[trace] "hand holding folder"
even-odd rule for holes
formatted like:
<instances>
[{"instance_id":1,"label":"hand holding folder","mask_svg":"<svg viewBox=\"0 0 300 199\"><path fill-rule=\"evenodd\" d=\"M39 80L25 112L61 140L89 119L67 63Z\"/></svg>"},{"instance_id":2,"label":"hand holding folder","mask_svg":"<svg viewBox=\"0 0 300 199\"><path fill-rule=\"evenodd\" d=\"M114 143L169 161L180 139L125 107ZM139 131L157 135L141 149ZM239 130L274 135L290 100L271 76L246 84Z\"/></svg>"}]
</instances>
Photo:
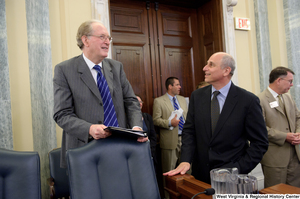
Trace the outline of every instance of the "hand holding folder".
<instances>
[{"instance_id":1,"label":"hand holding folder","mask_svg":"<svg viewBox=\"0 0 300 199\"><path fill-rule=\"evenodd\" d=\"M130 129L118 127L114 127L110 126L105 129L106 130L107 130L111 132L112 134L116 134L124 136L132 137L136 138L143 137L147 137L147 133L146 131L142 131Z\"/></svg>"},{"instance_id":2,"label":"hand holding folder","mask_svg":"<svg viewBox=\"0 0 300 199\"><path fill-rule=\"evenodd\" d=\"M172 112L168 120L170 121L171 120L176 116L174 115L177 115L176 119L179 120L179 119L182 115L183 114L183 110L184 109L180 108L177 110L172 111ZM168 129L172 130L175 128L172 126Z\"/></svg>"}]
</instances>

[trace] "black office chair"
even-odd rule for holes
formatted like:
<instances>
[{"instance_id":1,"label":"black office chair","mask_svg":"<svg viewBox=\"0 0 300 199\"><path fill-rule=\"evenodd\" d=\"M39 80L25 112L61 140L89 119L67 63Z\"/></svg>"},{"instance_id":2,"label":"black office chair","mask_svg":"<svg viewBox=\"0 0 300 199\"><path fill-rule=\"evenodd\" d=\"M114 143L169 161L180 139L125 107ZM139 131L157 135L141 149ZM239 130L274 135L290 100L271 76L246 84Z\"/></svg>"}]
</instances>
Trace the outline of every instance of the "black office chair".
<instances>
[{"instance_id":1,"label":"black office chair","mask_svg":"<svg viewBox=\"0 0 300 199\"><path fill-rule=\"evenodd\" d=\"M98 140L94 140L88 144L82 147L68 150L67 155L67 160L69 176L71 199L78 199L86 198L93 199L111 199L115 198L130 199L136 198L139 199L159 199L160 197L154 170L153 162L151 158L151 152L149 142L141 143L133 139L128 139L120 137L110 137Z\"/></svg>"},{"instance_id":2,"label":"black office chair","mask_svg":"<svg viewBox=\"0 0 300 199\"><path fill-rule=\"evenodd\" d=\"M52 199L65 198L69 198L70 193L69 192L69 181L66 168L61 168L60 165L60 156L61 148L58 148L51 150L48 155L49 157L49 162L50 174L51 178L48 179L48 183L50 187L50 198Z\"/></svg>"},{"instance_id":3,"label":"black office chair","mask_svg":"<svg viewBox=\"0 0 300 199\"><path fill-rule=\"evenodd\" d=\"M40 160L39 156L37 152L21 152L3 149L0 148L0 199L19 199L24 198L37 199L41 199L41 192L40 169Z\"/></svg>"}]
</instances>

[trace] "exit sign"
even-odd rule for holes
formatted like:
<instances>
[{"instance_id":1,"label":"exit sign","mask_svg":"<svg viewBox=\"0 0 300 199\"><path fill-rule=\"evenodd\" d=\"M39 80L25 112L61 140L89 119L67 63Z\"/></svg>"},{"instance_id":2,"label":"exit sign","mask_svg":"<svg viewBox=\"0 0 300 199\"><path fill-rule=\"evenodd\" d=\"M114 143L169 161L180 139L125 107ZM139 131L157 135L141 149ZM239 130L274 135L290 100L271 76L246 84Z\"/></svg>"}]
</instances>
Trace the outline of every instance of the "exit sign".
<instances>
[{"instance_id":1,"label":"exit sign","mask_svg":"<svg viewBox=\"0 0 300 199\"><path fill-rule=\"evenodd\" d=\"M245 18L235 17L235 29L244 30L250 30L250 20L249 18Z\"/></svg>"}]
</instances>

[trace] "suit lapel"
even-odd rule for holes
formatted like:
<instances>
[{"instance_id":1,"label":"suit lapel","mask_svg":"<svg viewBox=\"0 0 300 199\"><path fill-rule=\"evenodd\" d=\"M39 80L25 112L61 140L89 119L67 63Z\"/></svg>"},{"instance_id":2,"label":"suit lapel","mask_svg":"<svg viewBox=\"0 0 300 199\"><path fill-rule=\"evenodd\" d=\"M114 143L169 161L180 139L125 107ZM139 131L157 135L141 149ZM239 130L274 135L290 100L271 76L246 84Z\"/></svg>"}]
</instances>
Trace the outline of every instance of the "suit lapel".
<instances>
[{"instance_id":1,"label":"suit lapel","mask_svg":"<svg viewBox=\"0 0 300 199\"><path fill-rule=\"evenodd\" d=\"M289 124L290 128L290 129L293 133L295 130L294 122L291 121L291 117L290 112L291 114L290 107L291 107L290 104L290 100L286 94L282 94L283 101L285 109L285 114Z\"/></svg>"},{"instance_id":2,"label":"suit lapel","mask_svg":"<svg viewBox=\"0 0 300 199\"><path fill-rule=\"evenodd\" d=\"M184 103L187 104L186 99L184 98L180 98L176 97L179 104L182 109L183 109L183 107ZM186 120L185 114L181 115L183 116L184 120ZM184 111L185 110L183 110L183 111Z\"/></svg>"},{"instance_id":3,"label":"suit lapel","mask_svg":"<svg viewBox=\"0 0 300 199\"><path fill-rule=\"evenodd\" d=\"M111 95L113 95L113 75L111 67L107 61L106 60L105 58L102 62L103 72L104 70L104 75L106 79L107 83L108 84Z\"/></svg>"},{"instance_id":4,"label":"suit lapel","mask_svg":"<svg viewBox=\"0 0 300 199\"><path fill-rule=\"evenodd\" d=\"M174 111L174 107L173 107L169 98L167 94L165 94L163 98L164 102L166 106L171 112Z\"/></svg>"},{"instance_id":5,"label":"suit lapel","mask_svg":"<svg viewBox=\"0 0 300 199\"><path fill-rule=\"evenodd\" d=\"M288 113L291 111L289 110L290 108L288 101L289 103L289 101L288 97L284 94L282 94L283 102L284 104L286 117L289 118L290 116Z\"/></svg>"},{"instance_id":6,"label":"suit lapel","mask_svg":"<svg viewBox=\"0 0 300 199\"><path fill-rule=\"evenodd\" d=\"M208 139L209 141L211 138L211 134L212 136L211 129L211 98L212 86L207 86L207 88L202 88L205 89L206 89L201 97L204 100L198 100L201 102L193 102L196 103L201 103L200 107L203 107L203 110L201 110L201 113L209 113L208 115L202 114L203 120L204 120L205 132L207 133ZM199 113L195 113L195 115L197 114Z\"/></svg>"},{"instance_id":7,"label":"suit lapel","mask_svg":"<svg viewBox=\"0 0 300 199\"><path fill-rule=\"evenodd\" d=\"M276 101L276 100L270 91L267 89L266 92L266 97L269 104L275 101ZM274 108L277 110L277 111L284 115L285 115L284 111L279 105L279 103L277 107Z\"/></svg>"},{"instance_id":8,"label":"suit lapel","mask_svg":"<svg viewBox=\"0 0 300 199\"><path fill-rule=\"evenodd\" d=\"M80 77L84 83L91 91L94 95L102 101L102 99L100 95L100 93L93 77L89 68L85 62L82 55L78 58L80 59L76 62L78 70L78 73L80 73Z\"/></svg>"},{"instance_id":9,"label":"suit lapel","mask_svg":"<svg viewBox=\"0 0 300 199\"><path fill-rule=\"evenodd\" d=\"M224 105L221 113L219 117L215 131L212 138L213 140L219 132L220 133L221 130L227 119L229 118L233 111L235 107L238 102L237 99L237 94L236 87L232 82L232 84L229 90L227 97L226 97Z\"/></svg>"}]
</instances>

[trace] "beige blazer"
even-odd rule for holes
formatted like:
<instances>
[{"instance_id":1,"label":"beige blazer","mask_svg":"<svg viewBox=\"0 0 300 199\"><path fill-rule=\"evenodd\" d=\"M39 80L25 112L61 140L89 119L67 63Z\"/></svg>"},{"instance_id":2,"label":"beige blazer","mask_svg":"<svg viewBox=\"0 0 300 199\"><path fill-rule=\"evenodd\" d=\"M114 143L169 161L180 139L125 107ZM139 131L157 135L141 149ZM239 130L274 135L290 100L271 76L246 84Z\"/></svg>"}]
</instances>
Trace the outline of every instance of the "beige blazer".
<instances>
[{"instance_id":1,"label":"beige blazer","mask_svg":"<svg viewBox=\"0 0 300 199\"><path fill-rule=\"evenodd\" d=\"M160 147L164 149L176 149L176 148L178 141L178 126L173 129L174 130L169 130L169 121L168 119L174 109L170 100L167 94L166 94L162 96L154 99L153 110L153 119L154 125L160 127ZM183 114L184 120L186 120L187 110L187 104L185 99L183 96L177 95L176 97L178 102L180 106L183 110Z\"/></svg>"},{"instance_id":2,"label":"beige blazer","mask_svg":"<svg viewBox=\"0 0 300 199\"><path fill-rule=\"evenodd\" d=\"M300 132L300 113L297 108L295 103L289 94L284 94L282 95L285 107L288 120L286 118L284 111L279 106L271 108L270 103L276 101L276 100L268 89L267 89L258 95L263 112L264 120L265 118L266 126L268 131L269 147L262 160L260 164L271 167L285 167L288 165L290 157L290 150L295 148L300 161L300 156L299 145L292 145L286 141L285 143L286 136L289 131L289 123L292 133Z\"/></svg>"}]
</instances>

